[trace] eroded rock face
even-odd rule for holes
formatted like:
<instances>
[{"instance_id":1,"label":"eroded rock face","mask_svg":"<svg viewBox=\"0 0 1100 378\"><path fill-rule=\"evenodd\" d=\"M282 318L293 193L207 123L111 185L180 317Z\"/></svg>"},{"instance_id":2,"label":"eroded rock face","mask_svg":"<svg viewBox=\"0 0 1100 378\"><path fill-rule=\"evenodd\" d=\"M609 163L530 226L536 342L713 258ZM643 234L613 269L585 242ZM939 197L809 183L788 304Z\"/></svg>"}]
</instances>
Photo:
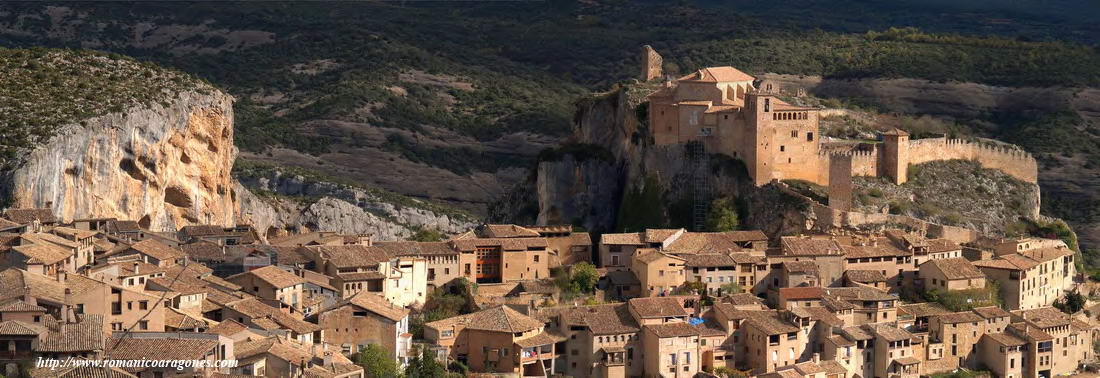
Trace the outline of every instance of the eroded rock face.
<instances>
[{"instance_id":1,"label":"eroded rock face","mask_svg":"<svg viewBox=\"0 0 1100 378\"><path fill-rule=\"evenodd\" d=\"M214 89L204 92L182 92L165 105L136 106L126 111L90 119L78 124L67 125L48 143L28 153L19 168L3 174L1 193L12 200L11 207L48 207L66 221L80 218L109 217L136 220L153 231L174 231L184 225L199 223L232 225L238 207L230 173L237 151L233 144L233 113L231 97Z\"/></svg>"},{"instance_id":2,"label":"eroded rock face","mask_svg":"<svg viewBox=\"0 0 1100 378\"><path fill-rule=\"evenodd\" d=\"M296 175L274 172L260 177L239 177L240 181L235 190L240 196L240 221L251 224L267 238L288 234L315 231L331 231L346 234L367 234L377 241L401 240L414 235L418 229L438 231L444 234L456 234L473 228L477 224L477 220L451 215L437 213L426 209L391 203L365 190L326 182L313 182ZM253 191L274 195L255 195Z\"/></svg>"}]
</instances>

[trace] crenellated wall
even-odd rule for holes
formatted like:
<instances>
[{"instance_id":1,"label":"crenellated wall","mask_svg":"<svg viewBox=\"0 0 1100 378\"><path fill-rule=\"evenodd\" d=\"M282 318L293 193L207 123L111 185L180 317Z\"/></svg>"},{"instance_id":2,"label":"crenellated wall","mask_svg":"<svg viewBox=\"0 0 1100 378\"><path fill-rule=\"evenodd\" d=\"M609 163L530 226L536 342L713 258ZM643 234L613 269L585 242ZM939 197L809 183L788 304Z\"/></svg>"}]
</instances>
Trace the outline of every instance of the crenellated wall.
<instances>
[{"instance_id":1,"label":"crenellated wall","mask_svg":"<svg viewBox=\"0 0 1100 378\"><path fill-rule=\"evenodd\" d=\"M1005 147L1000 147L958 139L938 138L930 138L909 141L909 164L918 164L931 161L960 159L976 161L984 168L1000 170L1022 181L1033 183L1037 183L1038 168L1036 160L1029 153L1016 149Z\"/></svg>"},{"instance_id":2,"label":"crenellated wall","mask_svg":"<svg viewBox=\"0 0 1100 378\"><path fill-rule=\"evenodd\" d=\"M1037 183L1037 162L1029 153L1009 147L1001 147L959 139L937 138L929 138L908 141L908 164L919 164L933 161L954 160L970 160L979 163L983 168L1000 170L1022 181L1033 183ZM820 185L828 185L830 173L828 169L832 155L847 155L852 157L852 176L889 176L882 164L886 161L885 150L876 146L872 151L844 151L826 150L819 153L820 167L827 167L820 170L818 179L814 182Z\"/></svg>"},{"instance_id":3,"label":"crenellated wall","mask_svg":"<svg viewBox=\"0 0 1100 378\"><path fill-rule=\"evenodd\" d=\"M829 151L823 151L818 155L820 167L829 167L832 156L837 155L851 156L852 160L852 176L879 176L879 157L881 150L877 148L873 150L869 151L847 151L843 152ZM830 178L829 169L821 169L819 179L815 182L820 185L828 185Z\"/></svg>"}]
</instances>

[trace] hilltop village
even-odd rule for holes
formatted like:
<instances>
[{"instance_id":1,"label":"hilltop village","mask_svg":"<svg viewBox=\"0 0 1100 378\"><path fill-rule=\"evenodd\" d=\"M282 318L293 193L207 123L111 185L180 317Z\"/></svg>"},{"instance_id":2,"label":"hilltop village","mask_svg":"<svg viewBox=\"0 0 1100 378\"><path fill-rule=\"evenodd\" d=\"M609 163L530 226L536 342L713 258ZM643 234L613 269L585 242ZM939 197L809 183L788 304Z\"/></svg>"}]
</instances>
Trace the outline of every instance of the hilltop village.
<instances>
[{"instance_id":1,"label":"hilltop village","mask_svg":"<svg viewBox=\"0 0 1100 378\"><path fill-rule=\"evenodd\" d=\"M437 241L384 241L368 235L304 229L299 233L255 229L251 224L196 224L164 232L145 219L75 218L55 207L5 209L0 222L0 356L5 376L216 377L391 377L410 370L407 376L905 378L976 371L998 378L1045 378L1079 372L1095 360L1100 311L1088 298L1092 284L1078 270L1077 253L1062 240L1027 237L1006 238L893 214L865 214L852 211L852 176L881 176L898 186L906 181L910 165L936 160L966 159L1032 184L1037 177L1035 159L1019 150L945 138L915 139L900 129L884 131L875 143L826 139L817 131L823 109L789 104L771 85L731 67L708 67L678 78L664 77L659 54L646 47L641 81L660 87L645 97L654 146L704 145L705 150L743 161L755 187L795 178L828 187L827 203L811 206L819 226L796 233L767 233L758 229L700 232L679 228L651 228L626 233L591 233L570 225L483 224ZM235 360L235 367L36 368L27 364L35 358L96 359ZM195 204L165 197L181 214Z\"/></svg>"},{"instance_id":2,"label":"hilltop village","mask_svg":"<svg viewBox=\"0 0 1100 378\"><path fill-rule=\"evenodd\" d=\"M1043 377L1071 373L1095 358L1096 312L1065 313L1052 307L1080 283L1072 251L1060 240L991 238L964 243L897 230L869 234L786 236L772 240L760 231L690 232L683 229L649 229L637 233L603 234L597 241L569 226L484 225L440 242L375 242L368 236L313 232L263 240L252 227L186 226L176 232L151 232L126 219L79 219L63 222L46 209L8 209L0 222L5 268L0 274L0 358L12 362L34 357L91 358L238 359L234 368L116 370L112 376L176 376L361 377L374 375L355 364L357 353L373 347L400 368L422 355L468 372L523 376L625 377L759 376L764 377L916 377L963 368L988 371L996 377ZM424 312L443 296L457 296L468 303L461 314L424 323ZM561 285L590 268L594 285L575 292ZM31 376L56 376L57 372L38 369Z\"/></svg>"}]
</instances>

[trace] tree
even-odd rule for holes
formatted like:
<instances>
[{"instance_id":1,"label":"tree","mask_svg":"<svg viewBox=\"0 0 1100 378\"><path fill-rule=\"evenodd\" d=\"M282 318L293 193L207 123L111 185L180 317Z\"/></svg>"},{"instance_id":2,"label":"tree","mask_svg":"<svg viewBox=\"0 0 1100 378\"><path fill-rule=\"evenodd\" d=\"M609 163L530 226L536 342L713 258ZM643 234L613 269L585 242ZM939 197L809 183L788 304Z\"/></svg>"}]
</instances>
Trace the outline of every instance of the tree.
<instances>
[{"instance_id":1,"label":"tree","mask_svg":"<svg viewBox=\"0 0 1100 378\"><path fill-rule=\"evenodd\" d=\"M588 293L593 292L600 277L594 265L587 262L582 262L573 266L571 274L571 283L575 290L579 292Z\"/></svg>"},{"instance_id":2,"label":"tree","mask_svg":"<svg viewBox=\"0 0 1100 378\"><path fill-rule=\"evenodd\" d=\"M435 357L420 348L414 353L414 357L410 359L405 370L405 377L410 378L429 378L444 377L449 375L444 365L437 361Z\"/></svg>"},{"instance_id":3,"label":"tree","mask_svg":"<svg viewBox=\"0 0 1100 378\"><path fill-rule=\"evenodd\" d=\"M728 197L722 197L713 201L705 221L706 225L707 231L718 232L736 230L739 226L739 220L736 205L732 198Z\"/></svg>"},{"instance_id":4,"label":"tree","mask_svg":"<svg viewBox=\"0 0 1100 378\"><path fill-rule=\"evenodd\" d=\"M742 286L735 282L731 282L721 286L720 288L723 295L733 294L745 292Z\"/></svg>"},{"instance_id":5,"label":"tree","mask_svg":"<svg viewBox=\"0 0 1100 378\"><path fill-rule=\"evenodd\" d=\"M400 377L398 366L395 359L389 355L389 353L380 346L376 344L368 344L367 347L360 351L355 357L355 363L364 368L367 377L372 378L396 378Z\"/></svg>"},{"instance_id":6,"label":"tree","mask_svg":"<svg viewBox=\"0 0 1100 378\"><path fill-rule=\"evenodd\" d=\"M1066 313L1071 314L1075 313L1083 309L1086 303L1086 299L1078 292L1074 291L1066 294L1064 298L1054 303L1054 307L1055 307Z\"/></svg>"}]
</instances>

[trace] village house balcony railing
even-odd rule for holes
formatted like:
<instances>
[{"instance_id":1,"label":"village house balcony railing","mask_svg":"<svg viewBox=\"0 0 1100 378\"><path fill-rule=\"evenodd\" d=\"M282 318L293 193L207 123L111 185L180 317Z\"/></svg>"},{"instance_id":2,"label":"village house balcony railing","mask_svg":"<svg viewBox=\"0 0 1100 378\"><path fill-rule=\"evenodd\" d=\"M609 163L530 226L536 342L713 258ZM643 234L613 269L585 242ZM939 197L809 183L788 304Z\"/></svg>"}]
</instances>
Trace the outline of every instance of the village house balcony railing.
<instances>
[{"instance_id":1,"label":"village house balcony railing","mask_svg":"<svg viewBox=\"0 0 1100 378\"><path fill-rule=\"evenodd\" d=\"M545 346L540 350L538 350L538 347L524 348L521 352L521 360L525 361L532 360L546 360L553 359L555 356L550 346Z\"/></svg>"}]
</instances>

